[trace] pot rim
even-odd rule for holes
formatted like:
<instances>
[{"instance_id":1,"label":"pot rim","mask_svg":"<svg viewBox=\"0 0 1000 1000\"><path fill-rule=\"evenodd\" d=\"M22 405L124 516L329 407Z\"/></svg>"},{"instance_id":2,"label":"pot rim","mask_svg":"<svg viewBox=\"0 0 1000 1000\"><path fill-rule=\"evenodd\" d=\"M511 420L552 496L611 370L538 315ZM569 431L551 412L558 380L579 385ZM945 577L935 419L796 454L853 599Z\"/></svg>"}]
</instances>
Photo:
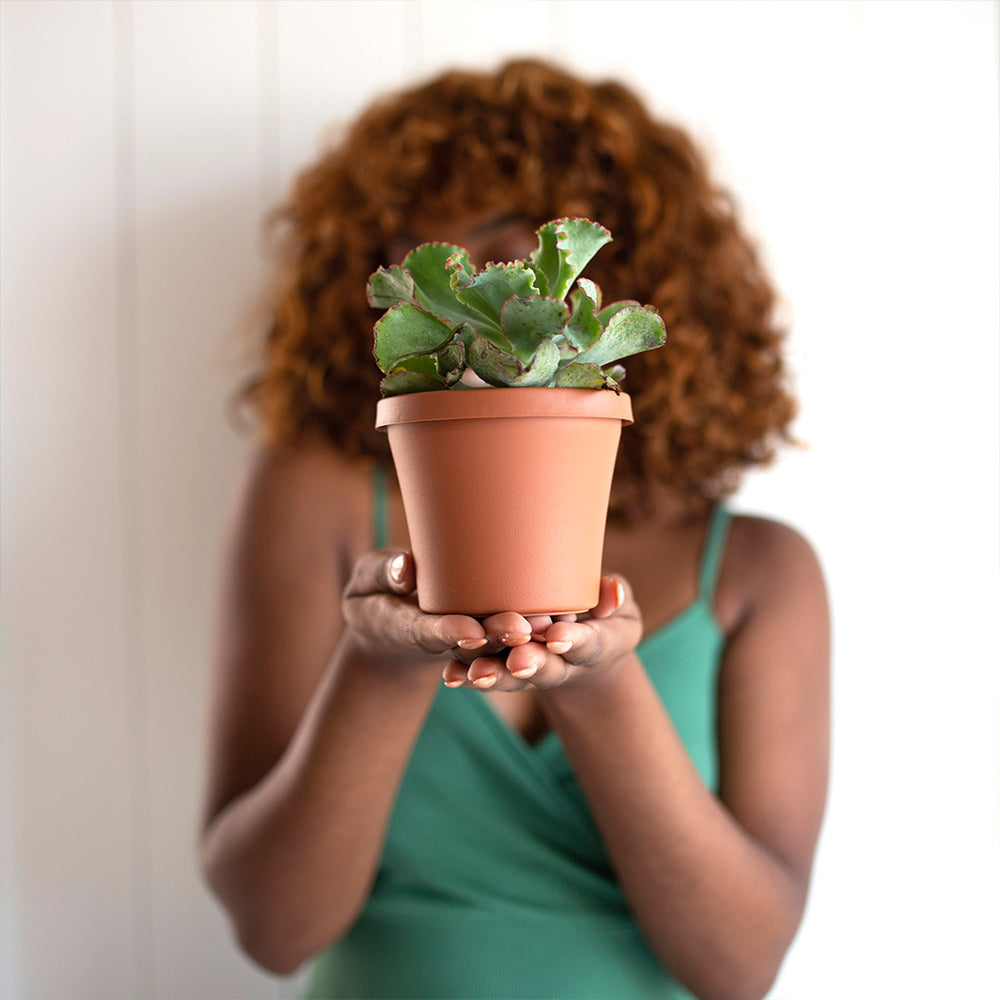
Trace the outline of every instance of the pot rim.
<instances>
[{"instance_id":1,"label":"pot rim","mask_svg":"<svg viewBox=\"0 0 1000 1000\"><path fill-rule=\"evenodd\" d=\"M380 399L376 412L376 428L383 431L392 424L453 420L530 417L579 417L617 419L627 426L633 422L631 400L625 392L617 393L612 390L547 387L479 387L404 394Z\"/></svg>"}]
</instances>

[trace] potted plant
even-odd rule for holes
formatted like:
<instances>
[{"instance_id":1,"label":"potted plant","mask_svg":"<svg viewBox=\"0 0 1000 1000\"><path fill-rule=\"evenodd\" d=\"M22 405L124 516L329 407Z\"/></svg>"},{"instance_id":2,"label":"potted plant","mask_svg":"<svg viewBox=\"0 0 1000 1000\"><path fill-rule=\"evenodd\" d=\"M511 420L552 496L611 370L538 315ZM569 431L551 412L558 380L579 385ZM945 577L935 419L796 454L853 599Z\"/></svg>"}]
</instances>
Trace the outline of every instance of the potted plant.
<instances>
[{"instance_id":1,"label":"potted plant","mask_svg":"<svg viewBox=\"0 0 1000 1000\"><path fill-rule=\"evenodd\" d=\"M484 615L502 611L538 614L581 613L597 603L607 505L621 426L631 422L630 398L620 391L623 358L664 344L665 326L655 308L627 300L603 306L599 286L579 274L597 251L612 239L606 228L585 219L559 219L538 229L538 246L528 260L489 264L475 271L464 248L442 243L425 243L409 253L400 265L378 269L368 281L369 304L387 310L375 326L374 357L384 375L376 425L387 431L402 493L415 562L420 607L427 612Z\"/></svg>"}]
</instances>

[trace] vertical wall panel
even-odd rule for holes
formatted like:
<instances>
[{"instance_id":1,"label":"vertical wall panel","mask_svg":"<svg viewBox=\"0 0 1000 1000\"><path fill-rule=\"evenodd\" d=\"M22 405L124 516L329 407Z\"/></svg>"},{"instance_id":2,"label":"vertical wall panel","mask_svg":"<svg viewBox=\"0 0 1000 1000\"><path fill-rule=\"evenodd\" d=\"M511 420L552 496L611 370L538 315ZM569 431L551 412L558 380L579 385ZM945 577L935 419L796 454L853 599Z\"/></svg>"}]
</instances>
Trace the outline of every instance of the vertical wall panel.
<instances>
[{"instance_id":1,"label":"vertical wall panel","mask_svg":"<svg viewBox=\"0 0 1000 1000\"><path fill-rule=\"evenodd\" d=\"M28 997L136 997L141 991L146 900L135 893L143 877L133 869L135 835L131 658L127 605L122 478L120 380L132 375L121 367L117 306L115 223L115 119L111 3L6 3L3 26L3 294L2 420L4 663L13 783L15 886L14 896L20 991Z\"/></svg>"},{"instance_id":2,"label":"vertical wall panel","mask_svg":"<svg viewBox=\"0 0 1000 1000\"><path fill-rule=\"evenodd\" d=\"M255 4L143 2L132 6L135 58L135 205L137 458L141 530L142 652L148 676L146 705L149 801L153 869L156 996L177 997L274 996L275 985L236 953L220 910L201 883L194 858L204 762L204 732L221 525L236 469L243 461L245 446L227 425L224 405L237 380L231 345L260 279L258 228L260 178L258 40Z\"/></svg>"},{"instance_id":3,"label":"vertical wall panel","mask_svg":"<svg viewBox=\"0 0 1000 1000\"><path fill-rule=\"evenodd\" d=\"M0 812L0 996L13 997L19 994L20 966L17 926L17 893L15 844L13 730L14 714L12 702L13 686L9 639L5 629L0 628L0 803L7 804ZM13 80L9 55L11 32L19 27L18 8L4 3L0 8L0 285L7 288L8 272L4 264L12 234L9 228L8 202L14 193L9 181L9 159L7 155L10 123L8 115L8 97ZM7 459L7 426L14 413L7 408L7 376L9 357L7 342L0 338L0 613L9 602L9 542L16 525L4 500L4 487L15 465ZM7 295L0 302L0 332L10 317Z\"/></svg>"},{"instance_id":4,"label":"vertical wall panel","mask_svg":"<svg viewBox=\"0 0 1000 1000\"><path fill-rule=\"evenodd\" d=\"M513 0L500 4L478 0L457 3L452 0L422 0L419 26L420 54L420 73L427 75L453 68L491 70L507 59L525 56L551 57L553 48L552 30L553 21L548 4L541 4L533 0Z\"/></svg>"},{"instance_id":5,"label":"vertical wall panel","mask_svg":"<svg viewBox=\"0 0 1000 1000\"><path fill-rule=\"evenodd\" d=\"M411 78L419 66L419 21L421 4L415 0L381 0L377 4L361 0L333 0L321 4L305 0L281 0L276 6L276 56L278 72L279 172L282 195L296 173L312 160L327 138L335 135L379 92L396 87Z\"/></svg>"},{"instance_id":6,"label":"vertical wall panel","mask_svg":"<svg viewBox=\"0 0 1000 1000\"><path fill-rule=\"evenodd\" d=\"M823 997L843 996L861 979L872 993L987 995L998 986L991 944L1000 932L996 728L998 690L996 456L1000 452L997 395L1000 252L998 241L998 100L995 4L921 4L902 12L889 4L852 5L849 58L842 60L848 126L830 135L831 153L847 148L840 174L815 173L815 202L824 206L815 236L800 249L801 267L816 273L805 292L813 319L829 313L816 349L816 386L827 409L816 423L816 447L830 485L814 514L829 534L825 550L837 602L836 747L830 817L798 983L821 959L827 942L838 938L853 957L851 967L831 967ZM844 239L826 245L830 202L841 216Z\"/></svg>"}]
</instances>

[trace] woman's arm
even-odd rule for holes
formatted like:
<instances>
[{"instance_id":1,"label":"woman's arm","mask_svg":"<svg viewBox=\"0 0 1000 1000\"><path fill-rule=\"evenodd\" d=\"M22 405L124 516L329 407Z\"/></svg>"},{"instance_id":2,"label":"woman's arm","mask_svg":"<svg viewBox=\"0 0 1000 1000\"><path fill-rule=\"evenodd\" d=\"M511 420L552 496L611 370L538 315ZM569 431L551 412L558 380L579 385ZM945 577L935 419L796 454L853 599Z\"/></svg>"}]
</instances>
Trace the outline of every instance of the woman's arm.
<instances>
[{"instance_id":1,"label":"woman's arm","mask_svg":"<svg viewBox=\"0 0 1000 1000\"><path fill-rule=\"evenodd\" d=\"M229 913L242 946L257 962L274 971L287 973L349 928L369 893L401 775L440 681L440 655L464 639L479 641L484 629L471 618L424 616L402 599L386 614L385 595L413 590L412 570L404 561L401 579L389 576L390 554L370 554L359 559L343 603L353 624L345 628L341 597L347 575L370 534L370 495L365 474L345 467L326 448L262 455L242 496L227 565L210 732L209 778L199 854L205 877Z\"/></svg>"},{"instance_id":2,"label":"woman's arm","mask_svg":"<svg viewBox=\"0 0 1000 1000\"><path fill-rule=\"evenodd\" d=\"M763 997L771 985L801 919L825 798L828 752L828 614L822 574L810 547L794 532L773 523L740 518L733 528L720 585L738 578L742 608L728 639L719 685L720 796L706 790L660 700L632 650L635 631L628 592L620 612L585 623L556 623L546 634L548 649L536 643L510 652L499 685L516 688L513 672L528 667L552 725L559 733L636 918L653 950L689 989L704 1000ZM502 671L495 657L474 662L466 677ZM462 679L463 671L453 663L445 671L453 683Z\"/></svg>"},{"instance_id":3,"label":"woman's arm","mask_svg":"<svg viewBox=\"0 0 1000 1000\"><path fill-rule=\"evenodd\" d=\"M813 553L798 535L765 521L735 524L728 555L748 568L749 598L741 619L728 640L719 683L720 797L705 789L659 699L634 655L628 657L616 684L597 690L565 685L546 695L549 716L565 745L633 910L652 947L678 978L703 1000L763 997L772 984L801 919L825 800L828 756L828 619L824 583Z\"/></svg>"}]
</instances>

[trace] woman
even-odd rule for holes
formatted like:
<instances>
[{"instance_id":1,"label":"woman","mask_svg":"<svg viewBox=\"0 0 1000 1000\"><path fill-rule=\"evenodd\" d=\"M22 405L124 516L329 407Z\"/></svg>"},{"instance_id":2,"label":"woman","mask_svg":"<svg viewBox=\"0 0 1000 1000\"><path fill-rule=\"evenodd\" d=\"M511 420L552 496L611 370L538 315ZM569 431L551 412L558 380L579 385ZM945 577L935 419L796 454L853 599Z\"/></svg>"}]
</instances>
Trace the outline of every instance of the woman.
<instances>
[{"instance_id":1,"label":"woman","mask_svg":"<svg viewBox=\"0 0 1000 1000\"><path fill-rule=\"evenodd\" d=\"M724 503L746 468L769 461L792 419L770 284L725 195L710 180L700 155L681 129L653 121L635 96L615 82L590 85L543 63L517 61L492 74L453 73L375 104L332 151L301 176L283 213L285 255L265 363L245 394L261 413L264 437L237 504L222 613L201 858L206 878L228 911L242 946L262 966L286 974L316 956L311 996L760 998L768 991L800 921L825 800L828 747L828 615L822 574L808 542L785 525L729 514ZM465 245L476 264L528 256L537 224L563 215L595 218L616 237L587 270L608 296L654 303L667 323L667 346L626 362L636 424L624 432L612 497L599 605L579 621L422 614L416 606L406 527L384 436L373 430L379 373L372 360L366 276L426 239Z\"/></svg>"}]
</instances>

